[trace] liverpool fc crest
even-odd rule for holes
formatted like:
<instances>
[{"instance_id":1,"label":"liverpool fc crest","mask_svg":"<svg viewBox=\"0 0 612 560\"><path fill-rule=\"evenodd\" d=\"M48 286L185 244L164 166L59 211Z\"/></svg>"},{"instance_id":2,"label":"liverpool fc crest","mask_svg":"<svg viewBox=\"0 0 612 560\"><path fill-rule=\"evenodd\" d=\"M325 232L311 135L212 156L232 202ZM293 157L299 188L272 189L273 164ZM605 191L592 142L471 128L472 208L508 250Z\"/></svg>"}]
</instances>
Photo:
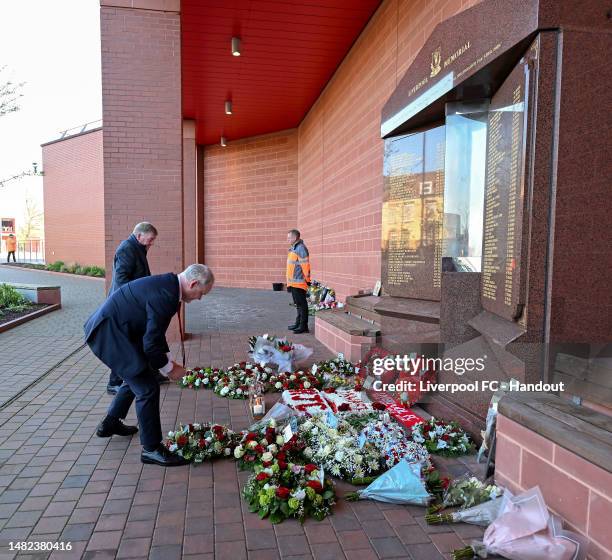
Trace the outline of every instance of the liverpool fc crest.
<instances>
[{"instance_id":1,"label":"liverpool fc crest","mask_svg":"<svg viewBox=\"0 0 612 560\"><path fill-rule=\"evenodd\" d=\"M430 77L435 77L441 70L441 47L438 47L432 54L431 70Z\"/></svg>"}]
</instances>

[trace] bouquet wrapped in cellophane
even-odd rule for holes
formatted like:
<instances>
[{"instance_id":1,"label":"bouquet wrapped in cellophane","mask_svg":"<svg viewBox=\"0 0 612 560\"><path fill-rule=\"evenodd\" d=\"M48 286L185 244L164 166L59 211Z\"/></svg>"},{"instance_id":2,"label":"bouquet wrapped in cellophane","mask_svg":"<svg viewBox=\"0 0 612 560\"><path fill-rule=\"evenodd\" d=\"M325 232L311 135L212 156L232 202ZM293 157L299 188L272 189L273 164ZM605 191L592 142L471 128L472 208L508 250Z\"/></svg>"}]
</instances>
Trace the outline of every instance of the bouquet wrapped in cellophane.
<instances>
[{"instance_id":1,"label":"bouquet wrapped in cellophane","mask_svg":"<svg viewBox=\"0 0 612 560\"><path fill-rule=\"evenodd\" d=\"M584 539L575 533L563 530L559 519L549 513L539 487L535 487L517 496L511 496L507 491L504 495L498 516L486 529L482 542L475 542L469 547L453 551L453 560L473 558L487 558L492 555L498 555L510 560L583 560L586 556L586 545Z\"/></svg>"}]
</instances>

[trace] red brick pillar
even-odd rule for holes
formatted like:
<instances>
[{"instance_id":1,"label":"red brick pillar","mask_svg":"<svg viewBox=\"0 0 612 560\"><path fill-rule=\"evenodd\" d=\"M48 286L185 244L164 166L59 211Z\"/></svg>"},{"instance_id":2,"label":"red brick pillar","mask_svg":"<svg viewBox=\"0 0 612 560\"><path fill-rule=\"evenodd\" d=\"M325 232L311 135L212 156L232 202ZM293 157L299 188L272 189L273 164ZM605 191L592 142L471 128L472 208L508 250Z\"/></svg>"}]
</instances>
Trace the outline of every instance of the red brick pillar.
<instances>
[{"instance_id":1,"label":"red brick pillar","mask_svg":"<svg viewBox=\"0 0 612 560\"><path fill-rule=\"evenodd\" d=\"M183 212L184 220L183 224L184 244L184 258L185 266L197 262L196 246L197 236L197 180L196 171L197 149L195 137L195 121L191 120L183 120Z\"/></svg>"},{"instance_id":2,"label":"red brick pillar","mask_svg":"<svg viewBox=\"0 0 612 560\"><path fill-rule=\"evenodd\" d=\"M130 234L134 224L144 220L152 222L159 229L159 237L149 256L152 273L177 272L183 268L182 119L181 106L180 7L180 0L101 0L101 39L102 61L105 236L106 268L110 273L114 252L119 242ZM111 281L108 273L107 284Z\"/></svg>"}]
</instances>

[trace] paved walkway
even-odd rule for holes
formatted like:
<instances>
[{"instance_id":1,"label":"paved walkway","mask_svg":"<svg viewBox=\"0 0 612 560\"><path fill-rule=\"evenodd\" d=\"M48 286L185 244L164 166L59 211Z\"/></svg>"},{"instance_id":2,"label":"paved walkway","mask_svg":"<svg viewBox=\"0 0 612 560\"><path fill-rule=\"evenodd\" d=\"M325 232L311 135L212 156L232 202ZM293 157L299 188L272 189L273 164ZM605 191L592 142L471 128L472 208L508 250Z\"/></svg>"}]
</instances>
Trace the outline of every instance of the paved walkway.
<instances>
[{"instance_id":1,"label":"paved walkway","mask_svg":"<svg viewBox=\"0 0 612 560\"><path fill-rule=\"evenodd\" d=\"M2 357L0 364L0 385L3 389L0 395L0 407L66 357L83 345L83 324L96 307L104 300L104 280L18 268L0 265L0 282L16 282L38 284L57 285L61 286L62 308L4 333L0 334L0 346Z\"/></svg>"},{"instance_id":2,"label":"paved walkway","mask_svg":"<svg viewBox=\"0 0 612 560\"><path fill-rule=\"evenodd\" d=\"M465 525L433 527L425 525L423 507L404 507L366 502L349 503L340 500L333 516L319 523L309 520L303 525L290 521L274 526L247 511L239 490L249 474L238 471L234 461L222 460L198 466L166 469L139 463L139 438L98 439L93 433L111 399L104 391L108 371L86 348L82 348L0 411L0 558L14 558L7 545L11 541L71 541L72 553L19 554L18 558L62 558L241 559L350 559L402 558L413 560L439 560L449 558L448 551L482 534L480 529ZM230 302L243 318L229 333L206 327L207 332L187 341L188 364L193 365L227 365L246 358L247 334L264 331L286 334L286 323L281 331L277 315L285 306L266 308L252 291L244 290L234 292ZM211 421L230 424L233 429L244 429L250 422L246 402L218 398L209 391L182 390L174 385L162 388L162 424L165 431L172 429L180 422ZM309 335L298 335L291 339L315 347L314 361L331 355ZM457 475L474 467L472 459L446 462L447 469ZM211 307L220 305L213 295L225 298L230 291L216 290L206 298ZM19 338L27 344L30 336L24 328ZM256 326L250 319L262 311ZM136 421L132 410L127 421ZM340 496L348 486L340 484Z\"/></svg>"}]
</instances>

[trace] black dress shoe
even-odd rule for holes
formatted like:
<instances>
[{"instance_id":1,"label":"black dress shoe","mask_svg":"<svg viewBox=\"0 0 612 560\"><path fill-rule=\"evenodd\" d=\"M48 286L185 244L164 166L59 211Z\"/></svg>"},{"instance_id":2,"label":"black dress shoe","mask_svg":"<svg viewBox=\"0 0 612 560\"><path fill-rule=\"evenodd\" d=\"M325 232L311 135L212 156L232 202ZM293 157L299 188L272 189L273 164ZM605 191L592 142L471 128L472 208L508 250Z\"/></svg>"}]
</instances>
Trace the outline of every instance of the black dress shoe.
<instances>
[{"instance_id":1,"label":"black dress shoe","mask_svg":"<svg viewBox=\"0 0 612 560\"><path fill-rule=\"evenodd\" d=\"M154 451L148 451L144 449L141 454L141 462L147 464L154 464L166 467L180 466L189 464L189 461L171 452L164 446L160 444Z\"/></svg>"},{"instance_id":2,"label":"black dress shoe","mask_svg":"<svg viewBox=\"0 0 612 560\"><path fill-rule=\"evenodd\" d=\"M293 331L295 335L296 334L309 333L309 330L307 326L305 327L299 327Z\"/></svg>"},{"instance_id":3,"label":"black dress shoe","mask_svg":"<svg viewBox=\"0 0 612 560\"><path fill-rule=\"evenodd\" d=\"M169 383L169 378L165 376L160 373L157 373L156 378L157 382L160 384Z\"/></svg>"},{"instance_id":4,"label":"black dress shoe","mask_svg":"<svg viewBox=\"0 0 612 560\"><path fill-rule=\"evenodd\" d=\"M116 395L120 386L121 385L107 385L107 393L111 395Z\"/></svg>"},{"instance_id":5,"label":"black dress shoe","mask_svg":"<svg viewBox=\"0 0 612 560\"><path fill-rule=\"evenodd\" d=\"M98 437L111 437L112 435L127 436L132 436L138 432L138 428L135 426L124 425L122 421L114 418L107 417L98 425L96 433Z\"/></svg>"},{"instance_id":6,"label":"black dress shoe","mask_svg":"<svg viewBox=\"0 0 612 560\"><path fill-rule=\"evenodd\" d=\"M298 328L299 326L298 324L295 324L288 326L288 330L291 330L292 331Z\"/></svg>"}]
</instances>

